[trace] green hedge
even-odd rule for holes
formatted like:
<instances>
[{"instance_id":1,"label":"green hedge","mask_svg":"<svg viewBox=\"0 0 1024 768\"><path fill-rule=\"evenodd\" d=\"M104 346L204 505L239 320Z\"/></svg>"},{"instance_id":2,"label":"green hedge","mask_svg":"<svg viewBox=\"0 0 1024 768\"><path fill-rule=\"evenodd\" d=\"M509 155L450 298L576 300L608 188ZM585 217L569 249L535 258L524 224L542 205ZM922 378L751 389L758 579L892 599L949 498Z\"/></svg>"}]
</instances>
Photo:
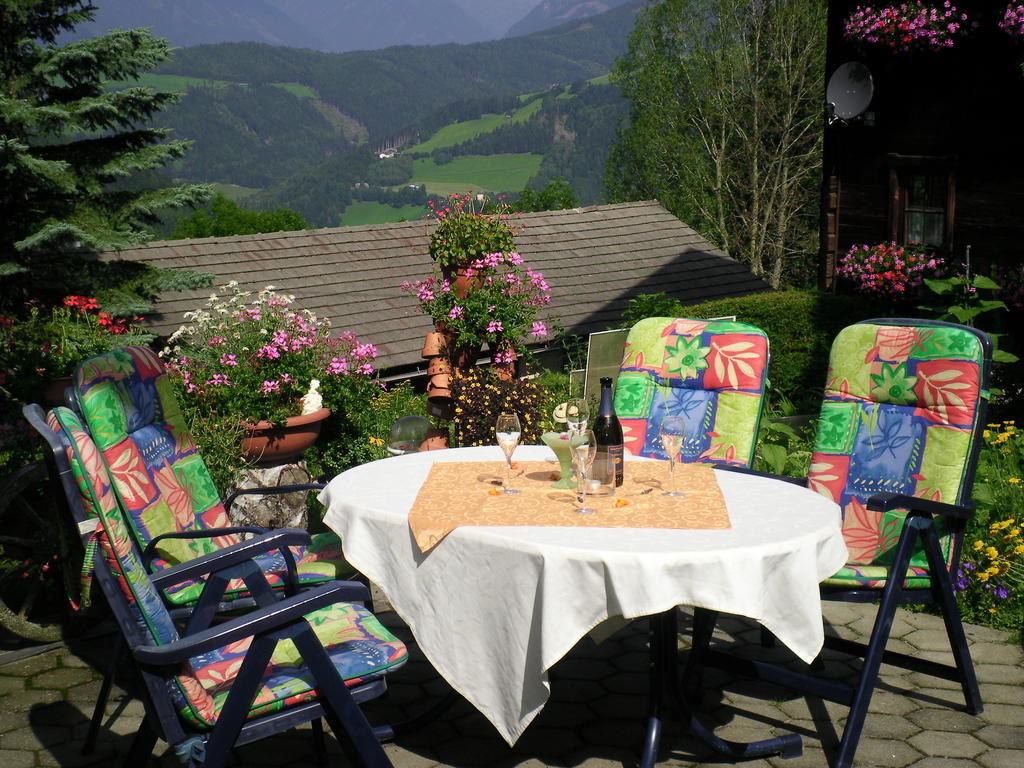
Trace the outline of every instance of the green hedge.
<instances>
[{"instance_id":1,"label":"green hedge","mask_svg":"<svg viewBox=\"0 0 1024 768\"><path fill-rule=\"evenodd\" d=\"M738 321L754 325L764 330L769 337L772 360L769 374L773 389L797 401L820 392L824 384L829 352L834 336L844 327L857 321L884 314L883 310L860 297L843 296L816 292L788 290L775 291L685 305L662 294L642 295L633 299L623 316L623 326L629 326L645 316L714 317L735 315Z\"/></svg>"}]
</instances>

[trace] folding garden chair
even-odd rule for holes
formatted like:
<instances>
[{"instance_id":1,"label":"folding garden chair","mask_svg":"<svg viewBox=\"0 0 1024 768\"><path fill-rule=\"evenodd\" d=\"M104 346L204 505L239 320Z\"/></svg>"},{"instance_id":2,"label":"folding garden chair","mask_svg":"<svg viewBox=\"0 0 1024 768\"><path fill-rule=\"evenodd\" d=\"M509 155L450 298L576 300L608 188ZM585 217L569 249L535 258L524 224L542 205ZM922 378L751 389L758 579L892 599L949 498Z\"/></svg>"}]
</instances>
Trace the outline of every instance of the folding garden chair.
<instances>
[{"instance_id":1,"label":"folding garden chair","mask_svg":"<svg viewBox=\"0 0 1024 768\"><path fill-rule=\"evenodd\" d=\"M150 570L160 570L204 556L238 543L243 535L264 535L267 531L256 526L232 526L207 469L183 422L164 367L155 353L145 347L127 347L92 357L77 368L67 399L73 400L97 448L96 461L90 463L94 484L110 483L112 496L124 511L128 531L142 553L142 562ZM267 550L254 556L274 589L287 594L334 579L352 577L355 572L342 556L340 541L334 533L319 533L303 544ZM201 572L196 578L166 584L161 592L169 607L187 612L194 607L204 585ZM230 610L253 605L245 584L240 579L228 584L219 609ZM117 647L98 701L85 748L89 752L94 742L121 646ZM321 488L320 483L244 490L233 494L257 494L282 493ZM84 427L71 409L59 409L53 415L70 430Z\"/></svg>"},{"instance_id":2,"label":"folding garden chair","mask_svg":"<svg viewBox=\"0 0 1024 768\"><path fill-rule=\"evenodd\" d=\"M882 661L960 683L970 714L982 712L980 696L950 577L958 566L965 524L973 512L971 490L981 444L991 360L991 342L983 332L959 325L915 319L874 319L846 327L834 340L809 476L802 483L836 501L843 511L843 531L850 555L847 565L820 585L822 599L879 604L868 645L826 635L825 646L863 658L861 670L853 687L756 661L745 661L708 647L717 617L710 611L697 611L687 686L699 678L700 665L709 664L794 688L851 707L833 766L846 768L852 763ZM933 602L941 609L955 665L942 664L885 650L897 606Z\"/></svg>"},{"instance_id":3,"label":"folding garden chair","mask_svg":"<svg viewBox=\"0 0 1024 768\"><path fill-rule=\"evenodd\" d=\"M231 545L150 576L130 533L111 484L95 469L100 457L89 433L74 424L74 414L63 408L54 409L43 426L41 408L29 405L24 413L49 442L53 472L86 544L86 554L125 639L144 692L145 717L125 761L126 767L144 764L159 737L172 745L184 765L213 768L224 764L233 746L244 744L325 716L352 763L369 768L391 766L358 704L385 691L384 674L407 661L406 646L387 631L369 611L354 602L368 599L366 586L355 582L329 582L280 600L270 587L266 573L253 556L309 542L306 532L287 528ZM201 594L186 627L180 633L158 591L163 587L204 575ZM216 625L210 622L225 591L239 579L260 607Z\"/></svg>"},{"instance_id":4,"label":"folding garden chair","mask_svg":"<svg viewBox=\"0 0 1024 768\"><path fill-rule=\"evenodd\" d=\"M647 318L634 325L627 337L615 393L615 409L623 429L625 450L637 455L666 459L659 437L660 424L667 415L680 415L684 418L686 432L680 454L683 462L707 462L728 466L748 467L753 459L765 391L769 354L768 340L762 329L732 321L713 321L682 318ZM694 718L679 695L675 680L678 662L676 610L651 616L651 669L650 710L640 768L650 768L655 762L661 731L661 709L664 699L669 696L697 735L722 752L742 758L781 752L786 757L800 754L800 736L790 735L747 744L723 741Z\"/></svg>"}]
</instances>

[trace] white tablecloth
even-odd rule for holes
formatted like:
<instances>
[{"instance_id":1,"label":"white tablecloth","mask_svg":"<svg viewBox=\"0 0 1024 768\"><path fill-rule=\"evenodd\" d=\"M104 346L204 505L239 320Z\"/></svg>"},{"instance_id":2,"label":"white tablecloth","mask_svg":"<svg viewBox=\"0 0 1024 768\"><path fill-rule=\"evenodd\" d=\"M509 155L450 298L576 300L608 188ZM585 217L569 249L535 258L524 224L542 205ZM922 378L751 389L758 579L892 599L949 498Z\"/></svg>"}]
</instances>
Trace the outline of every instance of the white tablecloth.
<instances>
[{"instance_id":1,"label":"white tablecloth","mask_svg":"<svg viewBox=\"0 0 1024 768\"><path fill-rule=\"evenodd\" d=\"M785 482L726 472L717 473L733 525L730 530L692 530L532 527L460 527L424 556L408 532L407 515L433 461L503 460L497 446L410 454L361 465L334 478L318 497L328 509L324 522L341 536L347 560L378 585L412 631L422 651L440 674L495 725L505 739L513 744L550 696L547 671L587 633L610 617L634 618L662 612L679 605L699 606L755 618L806 662L822 648L823 632L818 583L846 563L847 551L841 535L839 507L818 493ZM521 446L514 458L524 460L555 459L545 446Z\"/></svg>"}]
</instances>

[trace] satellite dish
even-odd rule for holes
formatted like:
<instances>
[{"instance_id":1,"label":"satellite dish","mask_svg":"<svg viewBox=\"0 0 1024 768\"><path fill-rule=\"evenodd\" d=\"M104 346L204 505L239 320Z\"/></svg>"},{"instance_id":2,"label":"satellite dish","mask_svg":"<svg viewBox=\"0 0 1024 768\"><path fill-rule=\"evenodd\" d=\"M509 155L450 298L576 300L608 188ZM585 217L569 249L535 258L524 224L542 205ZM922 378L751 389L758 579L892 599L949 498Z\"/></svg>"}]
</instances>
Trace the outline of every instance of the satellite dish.
<instances>
[{"instance_id":1,"label":"satellite dish","mask_svg":"<svg viewBox=\"0 0 1024 768\"><path fill-rule=\"evenodd\" d=\"M871 71L861 62L847 62L838 67L829 80L826 92L826 107L830 125L837 120L848 121L861 115L871 103L874 89Z\"/></svg>"}]
</instances>

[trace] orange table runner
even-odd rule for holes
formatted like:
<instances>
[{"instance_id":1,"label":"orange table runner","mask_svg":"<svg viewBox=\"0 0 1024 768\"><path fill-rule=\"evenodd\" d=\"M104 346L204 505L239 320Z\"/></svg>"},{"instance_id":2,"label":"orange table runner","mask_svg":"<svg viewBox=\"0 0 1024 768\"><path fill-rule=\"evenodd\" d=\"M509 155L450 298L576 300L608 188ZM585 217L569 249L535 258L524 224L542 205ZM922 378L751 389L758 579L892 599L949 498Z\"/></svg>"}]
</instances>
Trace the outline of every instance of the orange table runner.
<instances>
[{"instance_id":1,"label":"orange table runner","mask_svg":"<svg viewBox=\"0 0 1024 768\"><path fill-rule=\"evenodd\" d=\"M597 510L597 514L576 514L576 491L552 489L551 482L557 464L535 461L514 463L513 486L522 492L511 496L499 493L506 473L504 462L437 462L433 464L409 514L409 525L420 551L427 552L456 527L467 525L485 526L558 526L704 529L727 529L731 527L725 502L712 467L706 464L678 464L675 469L677 489L685 493L685 498L662 497L661 491L668 487L668 463L664 461L630 462L626 467L625 480L614 496L587 495L588 506Z\"/></svg>"}]
</instances>

